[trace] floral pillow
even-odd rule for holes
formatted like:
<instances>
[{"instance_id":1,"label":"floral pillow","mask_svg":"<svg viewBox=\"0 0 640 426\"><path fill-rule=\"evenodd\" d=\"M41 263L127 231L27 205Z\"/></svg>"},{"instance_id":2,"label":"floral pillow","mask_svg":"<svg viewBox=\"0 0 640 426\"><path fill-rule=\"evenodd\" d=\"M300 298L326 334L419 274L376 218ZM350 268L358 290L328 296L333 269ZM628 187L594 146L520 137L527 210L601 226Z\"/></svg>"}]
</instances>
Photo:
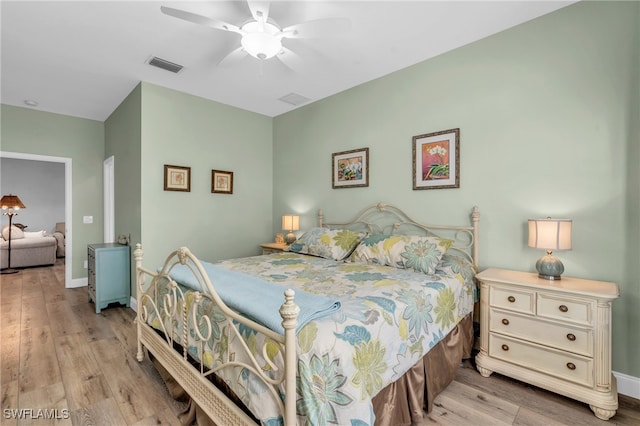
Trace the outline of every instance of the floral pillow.
<instances>
[{"instance_id":1,"label":"floral pillow","mask_svg":"<svg viewBox=\"0 0 640 426\"><path fill-rule=\"evenodd\" d=\"M469 260L461 255L452 254L451 252L447 252L442 258L436 269L435 274L440 275L445 275L456 276L460 275L465 282L475 282L475 276L478 271L477 267ZM478 288L477 285L473 285L474 299L475 303L480 301Z\"/></svg>"},{"instance_id":2,"label":"floral pillow","mask_svg":"<svg viewBox=\"0 0 640 426\"><path fill-rule=\"evenodd\" d=\"M366 236L366 232L357 232L345 229L335 230L327 228L313 228L305 233L293 243L289 247L289 251L303 254L307 254L335 260L342 260L348 257L359 243Z\"/></svg>"},{"instance_id":3,"label":"floral pillow","mask_svg":"<svg viewBox=\"0 0 640 426\"><path fill-rule=\"evenodd\" d=\"M394 236L375 234L364 239L351 256L352 262L369 263L408 269L429 274L434 274L437 266L443 256L452 245L453 241L436 237L422 236L392 235Z\"/></svg>"},{"instance_id":4,"label":"floral pillow","mask_svg":"<svg viewBox=\"0 0 640 426\"><path fill-rule=\"evenodd\" d=\"M466 280L472 280L478 272L477 267L472 262L461 256L450 253L445 253L440 262L436 268L435 273L439 275L451 275L455 276L459 274Z\"/></svg>"}]
</instances>

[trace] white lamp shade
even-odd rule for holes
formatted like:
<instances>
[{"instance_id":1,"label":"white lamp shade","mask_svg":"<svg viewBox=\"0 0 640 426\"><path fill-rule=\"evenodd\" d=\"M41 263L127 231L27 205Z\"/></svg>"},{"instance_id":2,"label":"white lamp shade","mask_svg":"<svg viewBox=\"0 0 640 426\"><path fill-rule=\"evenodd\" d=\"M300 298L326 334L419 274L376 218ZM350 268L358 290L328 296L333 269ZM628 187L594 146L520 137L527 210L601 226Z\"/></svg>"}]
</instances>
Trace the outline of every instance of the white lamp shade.
<instances>
[{"instance_id":1,"label":"white lamp shade","mask_svg":"<svg viewBox=\"0 0 640 426\"><path fill-rule=\"evenodd\" d=\"M288 231L295 231L299 230L299 216L297 215L283 215L282 218L282 229Z\"/></svg>"},{"instance_id":2,"label":"white lamp shade","mask_svg":"<svg viewBox=\"0 0 640 426\"><path fill-rule=\"evenodd\" d=\"M528 219L528 226L529 230L528 235L528 246L530 247L548 250L570 250L572 247L571 239L572 227L572 220L564 219L548 219Z\"/></svg>"}]
</instances>

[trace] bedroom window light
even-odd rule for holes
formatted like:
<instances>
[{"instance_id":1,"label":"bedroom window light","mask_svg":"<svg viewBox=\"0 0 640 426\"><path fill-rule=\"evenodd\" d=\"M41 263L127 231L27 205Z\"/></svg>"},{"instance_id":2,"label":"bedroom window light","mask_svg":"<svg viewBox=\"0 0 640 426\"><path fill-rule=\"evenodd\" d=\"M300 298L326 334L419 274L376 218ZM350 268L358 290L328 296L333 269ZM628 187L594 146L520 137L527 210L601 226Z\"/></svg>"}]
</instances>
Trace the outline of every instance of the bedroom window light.
<instances>
[{"instance_id":1,"label":"bedroom window light","mask_svg":"<svg viewBox=\"0 0 640 426\"><path fill-rule=\"evenodd\" d=\"M536 263L536 269L540 278L551 280L560 280L564 269L562 262L552 254L552 250L570 250L572 247L571 240L572 220L568 219L552 219L549 217L545 219L528 219L528 246L530 247L547 250L546 255L542 256Z\"/></svg>"},{"instance_id":2,"label":"bedroom window light","mask_svg":"<svg viewBox=\"0 0 640 426\"><path fill-rule=\"evenodd\" d=\"M288 214L282 216L282 229L288 232L285 238L285 242L288 246L296 240L296 236L292 231L299 231L299 215Z\"/></svg>"}]
</instances>

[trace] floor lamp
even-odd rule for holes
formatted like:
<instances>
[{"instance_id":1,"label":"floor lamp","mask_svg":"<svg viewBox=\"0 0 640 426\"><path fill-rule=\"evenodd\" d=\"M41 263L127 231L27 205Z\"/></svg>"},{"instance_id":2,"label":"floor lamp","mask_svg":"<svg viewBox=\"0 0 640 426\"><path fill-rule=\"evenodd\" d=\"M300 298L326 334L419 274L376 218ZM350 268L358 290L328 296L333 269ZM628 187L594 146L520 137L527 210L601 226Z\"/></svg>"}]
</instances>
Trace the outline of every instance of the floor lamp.
<instances>
[{"instance_id":1,"label":"floor lamp","mask_svg":"<svg viewBox=\"0 0 640 426\"><path fill-rule=\"evenodd\" d=\"M8 248L7 252L8 256L7 268L0 270L0 274L12 274L20 271L11 268L11 245L12 237L11 239L12 227L12 217L17 214L14 210L26 208L24 204L21 201L18 196L9 194L10 195L4 195L0 200L0 207L4 210L9 210L2 214L9 217L8 240Z\"/></svg>"}]
</instances>

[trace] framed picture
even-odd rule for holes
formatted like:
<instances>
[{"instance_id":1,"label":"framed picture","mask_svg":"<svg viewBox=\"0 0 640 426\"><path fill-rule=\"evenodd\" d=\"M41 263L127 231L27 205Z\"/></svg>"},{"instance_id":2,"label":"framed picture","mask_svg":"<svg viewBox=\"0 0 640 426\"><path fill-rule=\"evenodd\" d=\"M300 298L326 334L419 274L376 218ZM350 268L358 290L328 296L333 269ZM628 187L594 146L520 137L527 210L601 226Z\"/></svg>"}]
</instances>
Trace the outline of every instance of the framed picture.
<instances>
[{"instance_id":1,"label":"framed picture","mask_svg":"<svg viewBox=\"0 0 640 426\"><path fill-rule=\"evenodd\" d=\"M459 139L460 131L457 127L456 129L447 130L412 137L413 155L413 190L426 189L459 188L460 174L460 143Z\"/></svg>"},{"instance_id":2,"label":"framed picture","mask_svg":"<svg viewBox=\"0 0 640 426\"><path fill-rule=\"evenodd\" d=\"M217 170L212 170L211 177L211 193L216 193L233 194L233 172Z\"/></svg>"},{"instance_id":3,"label":"framed picture","mask_svg":"<svg viewBox=\"0 0 640 426\"><path fill-rule=\"evenodd\" d=\"M169 191L179 191L190 192L190 167L186 167L171 165L164 165L164 190Z\"/></svg>"},{"instance_id":4,"label":"framed picture","mask_svg":"<svg viewBox=\"0 0 640 426\"><path fill-rule=\"evenodd\" d=\"M354 150L335 153L332 154L332 188L365 187L369 186L369 148L363 148Z\"/></svg>"}]
</instances>

